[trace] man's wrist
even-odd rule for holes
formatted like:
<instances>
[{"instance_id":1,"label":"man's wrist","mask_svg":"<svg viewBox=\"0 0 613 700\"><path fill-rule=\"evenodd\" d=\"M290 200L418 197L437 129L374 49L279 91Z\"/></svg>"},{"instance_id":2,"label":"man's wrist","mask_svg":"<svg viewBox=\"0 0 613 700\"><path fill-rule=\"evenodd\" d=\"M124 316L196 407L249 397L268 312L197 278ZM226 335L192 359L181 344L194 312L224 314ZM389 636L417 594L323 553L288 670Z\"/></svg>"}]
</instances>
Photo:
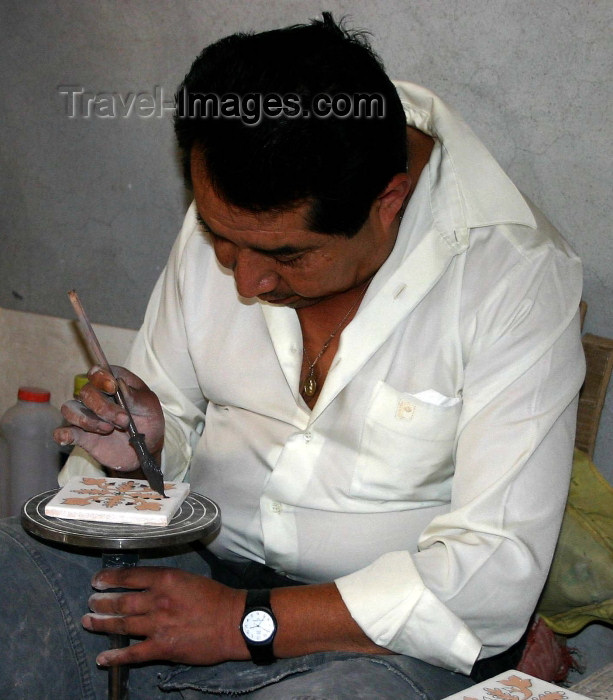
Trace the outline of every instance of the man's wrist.
<instances>
[{"instance_id":1,"label":"man's wrist","mask_svg":"<svg viewBox=\"0 0 613 700\"><path fill-rule=\"evenodd\" d=\"M220 640L222 648L226 650L225 657L229 660L248 660L251 658L244 639L240 631L240 624L244 611L246 600L247 590L239 589L230 589L232 593L228 600L227 611L227 617L223 616L225 621L223 627L221 640Z\"/></svg>"}]
</instances>

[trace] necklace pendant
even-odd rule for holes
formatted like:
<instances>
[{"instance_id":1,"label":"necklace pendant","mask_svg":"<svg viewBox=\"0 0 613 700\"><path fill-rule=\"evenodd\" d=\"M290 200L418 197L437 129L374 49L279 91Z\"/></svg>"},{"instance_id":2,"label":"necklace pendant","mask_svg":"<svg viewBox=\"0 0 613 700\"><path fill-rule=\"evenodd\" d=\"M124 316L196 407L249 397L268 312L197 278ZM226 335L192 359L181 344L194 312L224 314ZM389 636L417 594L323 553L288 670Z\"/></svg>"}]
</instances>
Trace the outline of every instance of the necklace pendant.
<instances>
[{"instance_id":1,"label":"necklace pendant","mask_svg":"<svg viewBox=\"0 0 613 700\"><path fill-rule=\"evenodd\" d=\"M303 386L303 391L306 397L311 398L314 396L317 390L317 383L315 379L312 375L309 375L306 380Z\"/></svg>"}]
</instances>

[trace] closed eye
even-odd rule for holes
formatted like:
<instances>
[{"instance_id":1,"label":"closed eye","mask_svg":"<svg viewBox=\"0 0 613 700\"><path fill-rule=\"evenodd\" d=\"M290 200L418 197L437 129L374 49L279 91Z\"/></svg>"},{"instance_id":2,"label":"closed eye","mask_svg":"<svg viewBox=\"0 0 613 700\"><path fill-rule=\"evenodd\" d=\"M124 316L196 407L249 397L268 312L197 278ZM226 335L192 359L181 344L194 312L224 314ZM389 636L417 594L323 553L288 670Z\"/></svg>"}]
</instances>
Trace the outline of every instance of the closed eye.
<instances>
[{"instance_id":1,"label":"closed eye","mask_svg":"<svg viewBox=\"0 0 613 700\"><path fill-rule=\"evenodd\" d=\"M291 245L286 245L271 249L267 249L259 247L253 247L252 250L273 260L283 266L290 266L297 265L301 260L305 254L314 250L315 246L303 248L297 248ZM209 236L213 242L224 243L231 243L228 239L214 232L197 211L196 216L197 220L203 232Z\"/></svg>"},{"instance_id":2,"label":"closed eye","mask_svg":"<svg viewBox=\"0 0 613 700\"><path fill-rule=\"evenodd\" d=\"M297 265L303 257L304 253L298 253L291 256L272 256L276 262L280 264L288 267Z\"/></svg>"}]
</instances>

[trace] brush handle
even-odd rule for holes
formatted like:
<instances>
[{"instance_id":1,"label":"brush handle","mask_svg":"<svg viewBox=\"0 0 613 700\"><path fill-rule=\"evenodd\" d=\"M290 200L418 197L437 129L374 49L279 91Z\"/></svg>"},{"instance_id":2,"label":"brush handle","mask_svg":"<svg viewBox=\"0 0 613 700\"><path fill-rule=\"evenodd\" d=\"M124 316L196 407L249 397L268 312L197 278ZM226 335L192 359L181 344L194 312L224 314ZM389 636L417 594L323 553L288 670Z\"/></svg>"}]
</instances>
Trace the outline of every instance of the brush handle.
<instances>
[{"instance_id":1,"label":"brush handle","mask_svg":"<svg viewBox=\"0 0 613 700\"><path fill-rule=\"evenodd\" d=\"M112 371L91 324L78 296L76 290L71 290L68 295L76 314L86 342L91 353L94 359L100 367L107 371L114 377ZM132 438L136 438L139 434L130 411L125 400L125 398L117 380L117 389L114 395L117 402L129 417L128 432Z\"/></svg>"},{"instance_id":2,"label":"brush handle","mask_svg":"<svg viewBox=\"0 0 613 700\"><path fill-rule=\"evenodd\" d=\"M76 314L89 349L97 364L112 374L110 367L91 324L88 318L77 294L76 290L70 290L68 295Z\"/></svg>"}]
</instances>

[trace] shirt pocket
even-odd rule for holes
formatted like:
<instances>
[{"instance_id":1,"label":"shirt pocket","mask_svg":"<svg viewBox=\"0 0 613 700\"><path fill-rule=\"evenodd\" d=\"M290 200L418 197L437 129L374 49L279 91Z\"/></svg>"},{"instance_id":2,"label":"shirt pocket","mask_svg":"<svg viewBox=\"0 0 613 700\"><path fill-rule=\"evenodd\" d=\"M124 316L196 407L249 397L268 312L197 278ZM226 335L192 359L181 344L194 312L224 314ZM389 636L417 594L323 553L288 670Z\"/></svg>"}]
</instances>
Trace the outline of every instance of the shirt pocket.
<instances>
[{"instance_id":1,"label":"shirt pocket","mask_svg":"<svg viewBox=\"0 0 613 700\"><path fill-rule=\"evenodd\" d=\"M454 471L453 452L457 427L462 405L461 400L437 395L442 401L432 403L412 394L398 391L380 380L375 387L367 412L360 445L360 452L350 488L351 495L366 500L389 501L401 501L413 507L429 504L450 502L451 480ZM436 394L432 391L421 394Z\"/></svg>"}]
</instances>

